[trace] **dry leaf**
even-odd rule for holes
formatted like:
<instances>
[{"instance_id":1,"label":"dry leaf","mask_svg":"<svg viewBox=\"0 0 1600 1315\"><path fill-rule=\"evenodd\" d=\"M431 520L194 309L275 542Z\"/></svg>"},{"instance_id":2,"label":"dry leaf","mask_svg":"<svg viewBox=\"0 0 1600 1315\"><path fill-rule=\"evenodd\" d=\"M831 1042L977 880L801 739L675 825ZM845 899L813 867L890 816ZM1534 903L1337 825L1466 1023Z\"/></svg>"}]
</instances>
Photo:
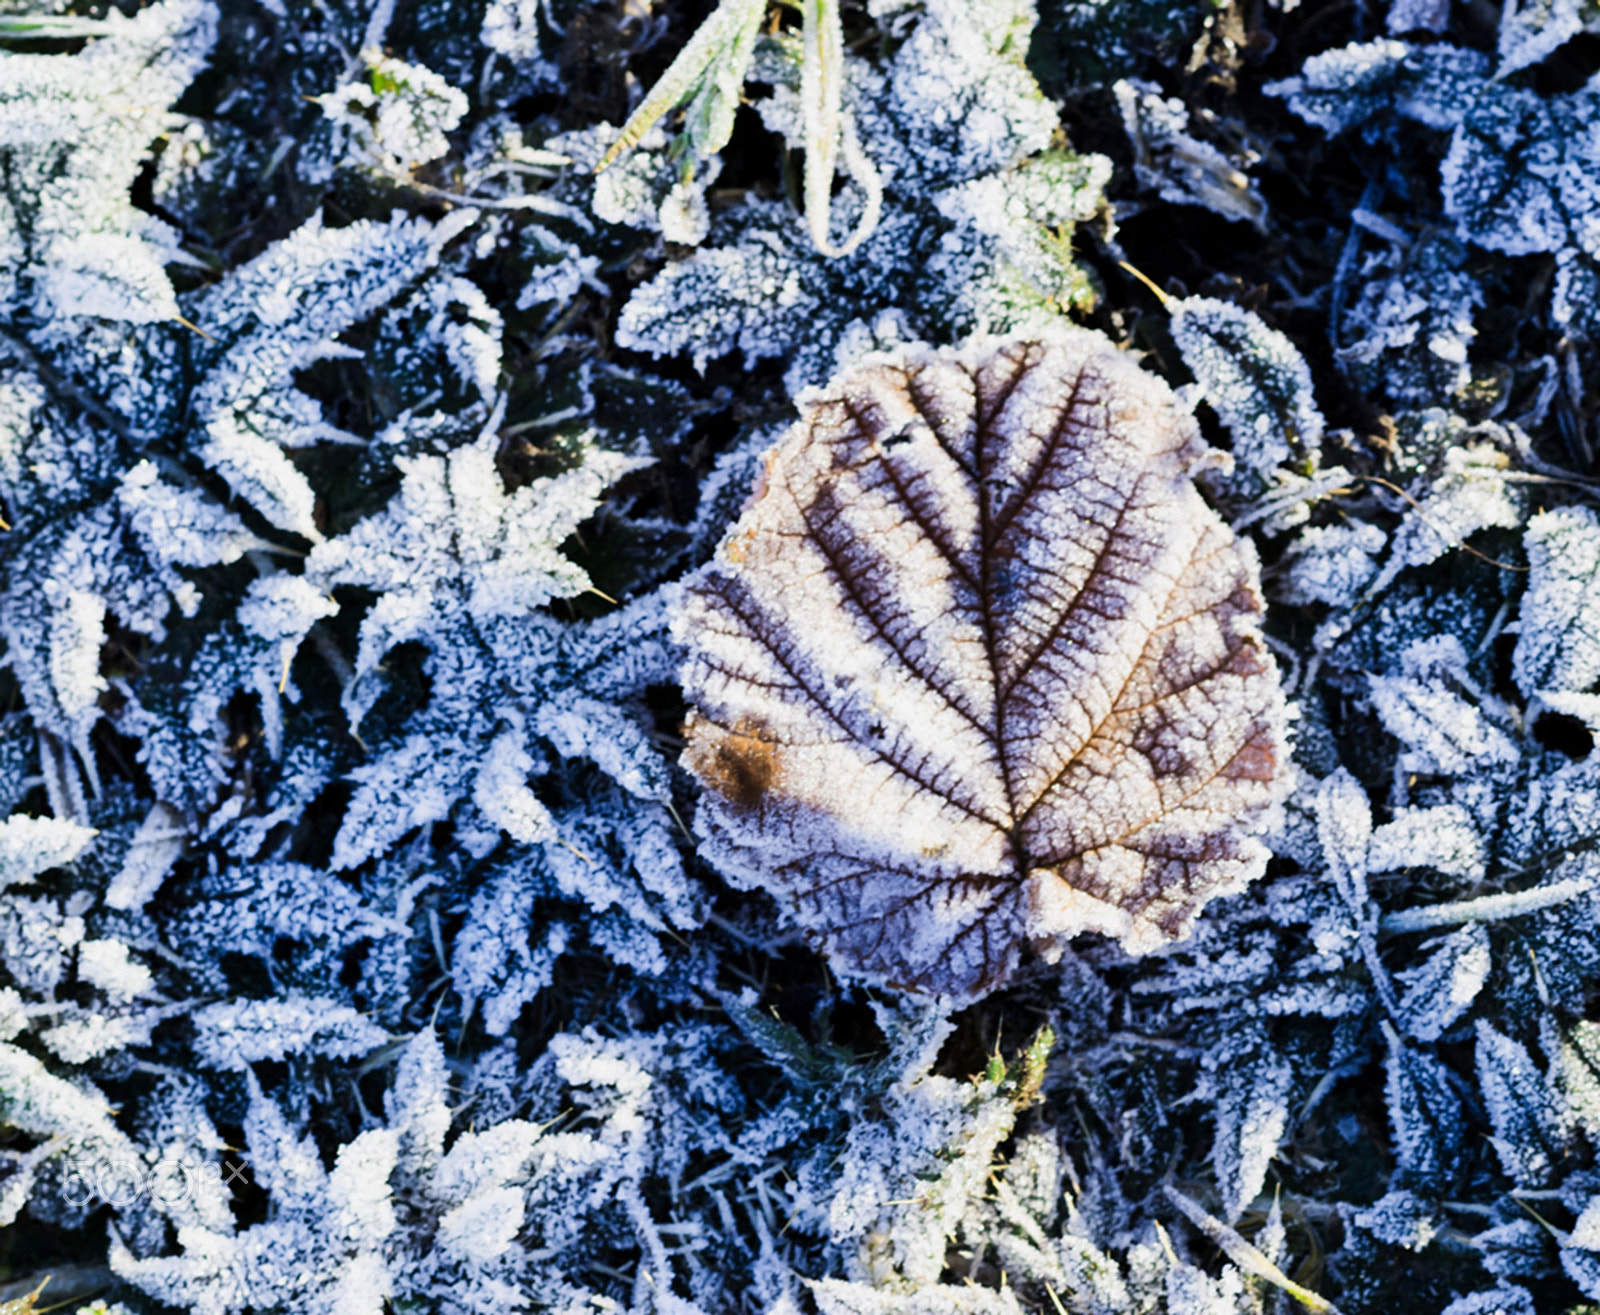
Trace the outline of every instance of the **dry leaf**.
<instances>
[{"instance_id":1,"label":"dry leaf","mask_svg":"<svg viewBox=\"0 0 1600 1315\"><path fill-rule=\"evenodd\" d=\"M764 481L710 566L691 582L676 632L689 650L683 681L692 704L684 762L707 788L697 819L705 855L735 882L772 889L850 977L965 998L995 988L1014 970L1024 943L1050 959L1078 932L1103 931L1139 954L1184 934L1205 902L1260 875L1266 851L1249 833L1284 788L1284 706L1274 666L1262 645L1256 557L1199 498L1190 476L1218 459L1169 390L1096 333L1069 330L1047 342L978 342L958 351L918 349L873 358L803 401L805 415L769 456Z\"/></svg>"}]
</instances>

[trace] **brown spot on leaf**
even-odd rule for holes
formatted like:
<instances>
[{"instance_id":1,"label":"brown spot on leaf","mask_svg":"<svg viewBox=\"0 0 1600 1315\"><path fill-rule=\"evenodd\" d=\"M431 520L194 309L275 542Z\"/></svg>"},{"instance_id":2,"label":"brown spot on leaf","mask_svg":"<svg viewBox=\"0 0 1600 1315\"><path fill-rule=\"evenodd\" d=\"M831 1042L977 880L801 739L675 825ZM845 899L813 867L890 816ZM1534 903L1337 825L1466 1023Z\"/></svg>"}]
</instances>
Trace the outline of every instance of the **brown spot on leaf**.
<instances>
[{"instance_id":1,"label":"brown spot on leaf","mask_svg":"<svg viewBox=\"0 0 1600 1315\"><path fill-rule=\"evenodd\" d=\"M691 743L684 763L737 814L746 814L758 811L770 793L777 789L782 777L780 746L761 734L760 723L746 717L732 730L711 727L700 718L691 717L685 729Z\"/></svg>"}]
</instances>

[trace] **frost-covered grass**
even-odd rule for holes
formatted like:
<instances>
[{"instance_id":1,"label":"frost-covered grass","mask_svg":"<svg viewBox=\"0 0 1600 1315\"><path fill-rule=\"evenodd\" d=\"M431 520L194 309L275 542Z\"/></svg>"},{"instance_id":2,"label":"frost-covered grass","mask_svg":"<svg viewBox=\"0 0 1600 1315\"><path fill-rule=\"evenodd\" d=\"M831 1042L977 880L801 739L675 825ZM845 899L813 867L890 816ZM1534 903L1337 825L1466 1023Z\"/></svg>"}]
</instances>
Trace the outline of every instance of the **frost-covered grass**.
<instances>
[{"instance_id":1,"label":"frost-covered grass","mask_svg":"<svg viewBox=\"0 0 1600 1315\"><path fill-rule=\"evenodd\" d=\"M1589 3L1270 5L1151 0L874 0L800 13L730 2L695 46L711 5L570 0L0 0L0 1298L116 1315L543 1311L677 1315L1266 1315L1291 1309L1576 1315L1600 1302L1600 526L1596 513L1600 297L1600 18ZM1085 324L1172 386L1216 449L1192 461L1218 542L1238 536L1237 598L1205 598L1174 626L1256 613L1289 705L1289 752L1246 812L1202 827L1160 790L1201 761L1206 704L1117 751L1149 755L1088 822L1171 814L1174 846L1245 832L1255 881L1207 904L1188 938L1139 957L1018 895L993 901L1004 963L960 1009L840 950L871 935L801 934L796 906L828 862L771 879L730 839L774 830L723 818L726 871L697 842L719 810L783 799L781 772L681 765L695 578L769 471L764 455L841 370L1058 332ZM960 570L935 577L905 557L859 577L894 587L850 611L819 593L785 627L841 634L867 614L917 615ZM863 793L827 821L835 869L893 830ZM922 518L935 540L1005 484L979 471ZM1013 779L1003 771L946 773L914 805ZM1093 683L1110 658L1053 639L1041 650ZM984 918L930 899L925 944ZM776 745L756 690L732 743ZM1085 545L1027 537L1042 578ZM658 119L619 134L668 69ZM1015 592L1000 560L977 592L992 603ZM1268 694L1229 721L1283 720ZM1164 570L1157 535L1125 559ZM1166 873L1219 855L1166 852ZM1079 527L1105 502L1084 480ZM841 485L821 472L803 511Z\"/></svg>"}]
</instances>

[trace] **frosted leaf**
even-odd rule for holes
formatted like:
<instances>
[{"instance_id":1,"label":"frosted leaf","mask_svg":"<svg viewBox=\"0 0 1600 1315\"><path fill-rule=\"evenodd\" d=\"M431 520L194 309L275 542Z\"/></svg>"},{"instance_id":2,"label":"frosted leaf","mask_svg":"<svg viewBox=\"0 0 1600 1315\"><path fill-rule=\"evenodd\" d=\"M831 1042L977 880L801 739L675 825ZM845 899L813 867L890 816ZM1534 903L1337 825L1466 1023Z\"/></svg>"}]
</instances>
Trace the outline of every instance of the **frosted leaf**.
<instances>
[{"instance_id":1,"label":"frosted leaf","mask_svg":"<svg viewBox=\"0 0 1600 1315\"><path fill-rule=\"evenodd\" d=\"M1200 501L1189 476L1212 459L1169 392L1095 335L1075 330L1048 344L982 341L958 353L915 350L876 359L807 400L805 415L770 457L762 490L690 591L676 630L690 650L683 683L693 705L684 762L708 788L696 819L707 856L740 883L773 888L851 975L970 997L1005 980L1025 943L1052 957L1079 931L1105 931L1140 953L1184 934L1205 902L1258 876L1265 854L1249 829L1283 789L1282 699L1258 633L1254 557Z\"/></svg>"},{"instance_id":2,"label":"frosted leaf","mask_svg":"<svg viewBox=\"0 0 1600 1315\"><path fill-rule=\"evenodd\" d=\"M835 1245L857 1254L847 1269L848 1276L886 1286L920 1287L936 1280L944 1268L947 1245L973 1216L975 1202L987 1194L996 1148L1012 1132L1017 1110L992 1081L970 1084L924 1073L906 1072L882 1095L882 1116L852 1121L842 1156L842 1169L832 1189L827 1215L827 1229Z\"/></svg>"},{"instance_id":3,"label":"frosted leaf","mask_svg":"<svg viewBox=\"0 0 1600 1315\"><path fill-rule=\"evenodd\" d=\"M448 153L450 147L446 135L459 125L468 108L467 97L429 69L383 56L377 49L364 51L365 77L317 99L326 116L350 135L353 160L392 174L405 174Z\"/></svg>"},{"instance_id":4,"label":"frosted leaf","mask_svg":"<svg viewBox=\"0 0 1600 1315\"><path fill-rule=\"evenodd\" d=\"M31 884L39 874L70 862L78 856L95 836L93 829L65 819L12 816L0 820L0 890L11 885Z\"/></svg>"},{"instance_id":5,"label":"frosted leaf","mask_svg":"<svg viewBox=\"0 0 1600 1315\"><path fill-rule=\"evenodd\" d=\"M104 898L107 907L124 911L139 909L152 897L185 848L189 837L189 830L180 814L168 804L157 803L152 807L135 832L124 856L122 864L106 890Z\"/></svg>"},{"instance_id":6,"label":"frosted leaf","mask_svg":"<svg viewBox=\"0 0 1600 1315\"><path fill-rule=\"evenodd\" d=\"M1502 12L1497 43L1499 60L1497 76L1501 77L1540 62L1571 38L1585 29L1585 18L1593 19L1592 6L1587 9L1581 0L1514 0Z\"/></svg>"},{"instance_id":7,"label":"frosted leaf","mask_svg":"<svg viewBox=\"0 0 1600 1315\"><path fill-rule=\"evenodd\" d=\"M1471 1006L1488 977L1491 961L1489 938L1480 923L1472 923L1441 939L1427 960L1396 975L1405 988L1401 997L1396 1021L1410 1038L1426 1042L1437 1041Z\"/></svg>"},{"instance_id":8,"label":"frosted leaf","mask_svg":"<svg viewBox=\"0 0 1600 1315\"><path fill-rule=\"evenodd\" d=\"M1467 1124L1459 1097L1451 1083L1449 1071L1432 1055L1403 1041L1391 1028L1384 1027L1388 1043L1385 1095L1397 1164L1417 1185L1442 1185L1454 1172L1460 1157Z\"/></svg>"},{"instance_id":9,"label":"frosted leaf","mask_svg":"<svg viewBox=\"0 0 1600 1315\"><path fill-rule=\"evenodd\" d=\"M1538 689L1584 691L1600 683L1600 520L1591 508L1570 506L1532 516L1523 535L1529 564L1528 586L1520 605L1520 631L1512 662L1513 676L1524 695L1531 698Z\"/></svg>"},{"instance_id":10,"label":"frosted leaf","mask_svg":"<svg viewBox=\"0 0 1600 1315\"><path fill-rule=\"evenodd\" d=\"M507 870L475 892L468 906L465 923L456 936L450 961L453 986L469 1007L482 1007L485 1030L492 1036L505 1036L521 1010L553 981L555 961L567 948L570 932L564 924L556 923L539 930L539 943L535 942L532 893L516 871Z\"/></svg>"},{"instance_id":11,"label":"frosted leaf","mask_svg":"<svg viewBox=\"0 0 1600 1315\"><path fill-rule=\"evenodd\" d=\"M493 741L479 768L473 788L473 800L488 819L516 840L530 843L554 837L555 826L548 810L528 786L528 778L536 765L523 747L520 735L505 731Z\"/></svg>"},{"instance_id":12,"label":"frosted leaf","mask_svg":"<svg viewBox=\"0 0 1600 1315\"><path fill-rule=\"evenodd\" d=\"M157 255L139 236L102 232L58 240L51 245L36 288L56 315L89 316L136 324L175 319L180 314L171 284Z\"/></svg>"},{"instance_id":13,"label":"frosted leaf","mask_svg":"<svg viewBox=\"0 0 1600 1315\"><path fill-rule=\"evenodd\" d=\"M942 215L993 241L995 254L1038 295L1060 308L1092 304L1095 294L1082 269L1064 255L1058 232L1091 219L1102 207L1105 189L1111 180L1112 166L1106 157L1053 150L1002 173L986 175L938 194L936 204ZM976 308L988 299L975 288L969 297ZM959 260L949 262L952 272L959 267Z\"/></svg>"},{"instance_id":14,"label":"frosted leaf","mask_svg":"<svg viewBox=\"0 0 1600 1315\"><path fill-rule=\"evenodd\" d=\"M587 575L559 552L562 542L596 508L601 492L624 473L644 463L637 459L594 448L578 469L538 481L508 494L494 463L494 433L443 456L420 456L397 461L405 476L400 490L386 508L314 551L307 564L307 578L324 587L353 583L381 592L382 598L362 623L355 683L369 675L392 645L421 638L457 607L479 624L499 618L525 617L555 597L567 597L589 587Z\"/></svg>"},{"instance_id":15,"label":"frosted leaf","mask_svg":"<svg viewBox=\"0 0 1600 1315\"><path fill-rule=\"evenodd\" d=\"M1502 1277L1529 1277L1546 1271L1548 1236L1532 1219L1520 1218L1485 1230L1472 1237L1472 1244L1480 1252L1479 1261L1489 1273Z\"/></svg>"},{"instance_id":16,"label":"frosted leaf","mask_svg":"<svg viewBox=\"0 0 1600 1315\"><path fill-rule=\"evenodd\" d=\"M1319 452L1324 422L1314 400L1309 366L1290 340L1249 311L1216 299L1193 297L1170 302L1171 331L1188 368L1195 375L1203 395L1230 431L1235 459L1248 469L1265 474L1294 454L1302 457Z\"/></svg>"},{"instance_id":17,"label":"frosted leaf","mask_svg":"<svg viewBox=\"0 0 1600 1315\"><path fill-rule=\"evenodd\" d=\"M1471 108L1456 130L1440 170L1444 204L1461 238L1509 255L1557 252L1572 245L1596 255L1595 209L1600 205L1600 190L1589 164L1600 136L1596 97L1589 91L1549 98L1497 83L1466 102ZM1517 142L1516 159L1508 158L1504 143Z\"/></svg>"},{"instance_id":18,"label":"frosted leaf","mask_svg":"<svg viewBox=\"0 0 1600 1315\"><path fill-rule=\"evenodd\" d=\"M1396 810L1394 820L1379 827L1373 833L1368 854L1369 870L1380 873L1425 866L1447 875L1481 881L1485 873L1486 855L1482 838L1469 813L1455 804L1425 809L1404 808Z\"/></svg>"},{"instance_id":19,"label":"frosted leaf","mask_svg":"<svg viewBox=\"0 0 1600 1315\"><path fill-rule=\"evenodd\" d=\"M436 398L440 385L448 385L448 376L441 378L441 364L445 364L468 398L475 396L491 407L502 368L502 317L477 286L465 278L437 276L426 281L409 299L385 313L375 355L381 362L381 372L415 382L419 390ZM396 423L403 433L407 427L403 418Z\"/></svg>"},{"instance_id":20,"label":"frosted leaf","mask_svg":"<svg viewBox=\"0 0 1600 1315\"><path fill-rule=\"evenodd\" d=\"M1452 446L1445 452L1442 470L1393 534L1390 568L1424 565L1461 546L1467 537L1486 527L1517 528L1522 520L1519 499L1501 476L1511 465L1506 455L1489 443L1480 442Z\"/></svg>"},{"instance_id":21,"label":"frosted leaf","mask_svg":"<svg viewBox=\"0 0 1600 1315\"><path fill-rule=\"evenodd\" d=\"M1480 1089L1494 1132L1492 1140L1507 1175L1523 1188L1548 1186L1565 1151L1567 1140L1566 1116L1561 1103L1525 1047L1481 1019L1477 1023L1477 1069Z\"/></svg>"},{"instance_id":22,"label":"frosted leaf","mask_svg":"<svg viewBox=\"0 0 1600 1315\"><path fill-rule=\"evenodd\" d=\"M741 244L701 250L687 260L670 264L658 277L635 291L623 309L616 328L619 346L663 356L688 351L696 368L703 371L711 359L738 350L748 362L782 353L796 328L820 309L820 274L804 262L796 244L786 236L790 218L773 203L754 202L744 212L746 235Z\"/></svg>"},{"instance_id":23,"label":"frosted leaf","mask_svg":"<svg viewBox=\"0 0 1600 1315\"><path fill-rule=\"evenodd\" d=\"M443 456L421 455L399 461L405 480L386 508L311 554L306 578L326 589L349 583L380 594L360 626L355 676L345 690L344 705L356 725L383 691L379 664L394 645L417 641L429 647L430 702L389 744L350 774L359 784L336 840L333 862L341 870L362 863L412 829L442 820L462 798L472 797L484 816L526 842L552 837L548 819L527 781L549 765L530 743L532 728L523 712L570 694L569 711L582 707L585 694L613 705L593 739L613 736L612 753L653 752L639 731L621 737L619 705L632 703L661 644L649 606L639 605L589 628L565 627L538 612L546 602L587 589L588 575L561 553L562 543L596 508L606 487L643 460L586 447L581 466L508 492L495 465L496 421L478 439ZM648 791L651 769L635 764L622 774Z\"/></svg>"},{"instance_id":24,"label":"frosted leaf","mask_svg":"<svg viewBox=\"0 0 1600 1315\"><path fill-rule=\"evenodd\" d=\"M1341 767L1328 777L1317 790L1314 802L1317 836L1334 886L1350 913L1359 920L1366 918L1370 904L1368 885L1368 850L1372 829L1370 803L1360 785L1348 771Z\"/></svg>"},{"instance_id":25,"label":"frosted leaf","mask_svg":"<svg viewBox=\"0 0 1600 1315\"><path fill-rule=\"evenodd\" d=\"M1201 205L1226 219L1247 222L1264 233L1266 206L1254 183L1243 171L1254 159L1232 160L1214 145L1191 136L1188 110L1180 99L1163 97L1160 87L1150 82L1124 79L1111 87L1134 153L1135 176L1141 188L1154 190L1169 203Z\"/></svg>"},{"instance_id":26,"label":"frosted leaf","mask_svg":"<svg viewBox=\"0 0 1600 1315\"><path fill-rule=\"evenodd\" d=\"M1600 1251L1600 1197L1592 1197L1575 1222L1569 1235L1569 1244L1591 1251Z\"/></svg>"},{"instance_id":27,"label":"frosted leaf","mask_svg":"<svg viewBox=\"0 0 1600 1315\"><path fill-rule=\"evenodd\" d=\"M564 304L571 301L584 286L600 286L598 276L599 257L584 254L580 248L534 225L530 225L522 231L520 242L521 255L529 270L527 281L518 293L515 306L519 312L544 303Z\"/></svg>"},{"instance_id":28,"label":"frosted leaf","mask_svg":"<svg viewBox=\"0 0 1600 1315\"><path fill-rule=\"evenodd\" d=\"M1475 1293L1458 1298L1445 1307L1440 1315L1538 1315L1532 1296L1524 1288L1508 1285L1501 1285L1492 1290Z\"/></svg>"},{"instance_id":29,"label":"frosted leaf","mask_svg":"<svg viewBox=\"0 0 1600 1315\"><path fill-rule=\"evenodd\" d=\"M672 816L660 805L643 804L603 787L595 791L586 808L566 811L560 818L557 842L546 847L546 862L557 888L567 896L584 900L597 914L617 906L641 929L664 931L668 923L681 928L697 927L704 917L698 890L686 879Z\"/></svg>"},{"instance_id":30,"label":"frosted leaf","mask_svg":"<svg viewBox=\"0 0 1600 1315\"><path fill-rule=\"evenodd\" d=\"M1572 1117L1592 1139L1600 1135L1600 1024L1580 1020L1561 1036L1556 1055L1556 1073L1559 1087Z\"/></svg>"},{"instance_id":31,"label":"frosted leaf","mask_svg":"<svg viewBox=\"0 0 1600 1315\"><path fill-rule=\"evenodd\" d=\"M1421 1252L1434 1239L1440 1228L1437 1207L1407 1189L1392 1189L1375 1203L1353 1215L1354 1223L1389 1245Z\"/></svg>"},{"instance_id":32,"label":"frosted leaf","mask_svg":"<svg viewBox=\"0 0 1600 1315\"><path fill-rule=\"evenodd\" d=\"M834 1279L807 1280L807 1285L822 1315L1023 1315L1013 1291L1003 1289L998 1291L972 1285L937 1284L911 1292L898 1292L871 1284Z\"/></svg>"},{"instance_id":33,"label":"frosted leaf","mask_svg":"<svg viewBox=\"0 0 1600 1315\"><path fill-rule=\"evenodd\" d=\"M205 64L216 35L217 10L204 0L169 0L146 7L132 21L114 13L77 55L7 54L0 96L0 152L7 174L6 200L0 210L0 303L13 304L19 287L31 286L39 319L48 321L53 313L141 324L171 318L178 309L163 266L171 231L133 207L128 194L146 159L146 147L174 121L167 109Z\"/></svg>"},{"instance_id":34,"label":"frosted leaf","mask_svg":"<svg viewBox=\"0 0 1600 1315\"><path fill-rule=\"evenodd\" d=\"M1285 573L1278 592L1284 602L1293 604L1322 603L1337 607L1350 607L1377 572L1376 558L1386 546L1389 538L1380 527L1370 522L1359 521L1354 524L1306 528L1291 542L1280 560Z\"/></svg>"},{"instance_id":35,"label":"frosted leaf","mask_svg":"<svg viewBox=\"0 0 1600 1315\"><path fill-rule=\"evenodd\" d=\"M78 976L106 995L114 1002L125 1002L147 991L154 982L148 966L130 958L129 947L121 941L111 939L83 940L78 947Z\"/></svg>"},{"instance_id":36,"label":"frosted leaf","mask_svg":"<svg viewBox=\"0 0 1600 1315\"><path fill-rule=\"evenodd\" d=\"M826 379L835 364L834 347L854 324L872 325L889 309L912 316L911 333L942 342L974 332L1040 332L1066 308L1092 306L1095 286L1073 257L1066 228L1100 209L1110 165L1102 158L1049 149L1057 112L1034 83L1021 57L1036 14L1025 0L939 0L919 7L910 34L880 67L846 54L842 71L865 153L891 178L875 230L846 257L826 259L805 238L788 206L754 197L715 215L706 244L635 290L617 321L618 345L658 355L688 353L698 368L729 352L788 360L785 383L791 392ZM774 43L760 76L774 85L774 95L757 103L768 127L803 148L799 52ZM859 218L859 191L841 195L836 238ZM644 205L644 192L629 188L635 213Z\"/></svg>"},{"instance_id":37,"label":"frosted leaf","mask_svg":"<svg viewBox=\"0 0 1600 1315\"><path fill-rule=\"evenodd\" d=\"M1342 334L1346 343L1337 350L1337 359L1359 386L1408 408L1446 405L1455 400L1472 379L1468 353L1477 336L1475 317L1486 301L1483 286L1466 268L1471 254L1463 244L1448 236L1434 234L1409 244L1390 241L1382 252L1363 261L1363 285L1343 319Z\"/></svg>"},{"instance_id":38,"label":"frosted leaf","mask_svg":"<svg viewBox=\"0 0 1600 1315\"><path fill-rule=\"evenodd\" d=\"M1451 7L1448 0L1392 0L1386 19L1386 29L1390 35L1400 36L1410 32L1423 31L1442 34L1448 27Z\"/></svg>"},{"instance_id":39,"label":"frosted leaf","mask_svg":"<svg viewBox=\"0 0 1600 1315\"><path fill-rule=\"evenodd\" d=\"M1600 269L1589 253L1568 247L1557 254L1555 283L1550 302L1552 320L1565 327L1575 337L1592 340L1600 328Z\"/></svg>"},{"instance_id":40,"label":"frosted leaf","mask_svg":"<svg viewBox=\"0 0 1600 1315\"><path fill-rule=\"evenodd\" d=\"M124 1014L82 1013L57 1023L40 1033L40 1040L58 1058L69 1064L84 1065L101 1056L149 1042L154 1020Z\"/></svg>"},{"instance_id":41,"label":"frosted leaf","mask_svg":"<svg viewBox=\"0 0 1600 1315\"><path fill-rule=\"evenodd\" d=\"M305 477L278 445L244 427L232 413L225 413L209 423L206 440L198 447L199 456L241 497L277 527L316 542L322 537L315 524L315 494Z\"/></svg>"},{"instance_id":42,"label":"frosted leaf","mask_svg":"<svg viewBox=\"0 0 1600 1315\"><path fill-rule=\"evenodd\" d=\"M1294 1071L1287 1060L1273 1049L1263 1029L1256 1028L1257 1048L1244 1055L1231 1054L1216 1066L1215 1138L1212 1149L1212 1160L1222 1198L1222 1212L1226 1222L1234 1222L1262 1190L1269 1166L1290 1126Z\"/></svg>"},{"instance_id":43,"label":"frosted leaf","mask_svg":"<svg viewBox=\"0 0 1600 1315\"><path fill-rule=\"evenodd\" d=\"M250 550L265 546L238 518L195 489L180 489L162 481L154 464L147 460L136 463L123 477L116 494L127 523L152 561L175 566L202 567L233 562Z\"/></svg>"},{"instance_id":44,"label":"frosted leaf","mask_svg":"<svg viewBox=\"0 0 1600 1315\"><path fill-rule=\"evenodd\" d=\"M260 1060L280 1060L289 1053L309 1052L336 1058L351 1058L363 1055L389 1039L387 1034L355 1009L331 1000L288 996L267 1000L238 1000L207 1005L193 1013L196 1033L192 1048L198 1061L210 1068L238 1071Z\"/></svg>"},{"instance_id":45,"label":"frosted leaf","mask_svg":"<svg viewBox=\"0 0 1600 1315\"><path fill-rule=\"evenodd\" d=\"M398 1156L398 1131L386 1128L365 1131L339 1149L334 1167L328 1174L329 1221L343 1242L370 1248L394 1230L396 1223L389 1180Z\"/></svg>"},{"instance_id":46,"label":"frosted leaf","mask_svg":"<svg viewBox=\"0 0 1600 1315\"><path fill-rule=\"evenodd\" d=\"M346 351L334 339L416 282L437 262L441 248L477 216L464 208L435 225L397 215L385 224L366 220L329 230L315 217L196 298L190 315L216 342L194 350L205 371L189 402L204 438L197 443L199 455L273 524L315 541L314 495L305 477L281 450L344 436L323 420L320 405L293 386L294 373L329 355Z\"/></svg>"},{"instance_id":47,"label":"frosted leaf","mask_svg":"<svg viewBox=\"0 0 1600 1315\"><path fill-rule=\"evenodd\" d=\"M245 631L261 642L275 646L280 682L286 677L291 662L301 642L316 622L338 613L337 602L302 577L280 572L259 578L251 583L236 612L236 619Z\"/></svg>"},{"instance_id":48,"label":"frosted leaf","mask_svg":"<svg viewBox=\"0 0 1600 1315\"><path fill-rule=\"evenodd\" d=\"M1233 1315L1243 1307L1245 1296L1243 1276L1237 1268L1227 1265L1220 1276L1215 1278L1195 1266L1180 1261L1167 1270L1165 1288L1166 1308L1170 1315Z\"/></svg>"},{"instance_id":49,"label":"frosted leaf","mask_svg":"<svg viewBox=\"0 0 1600 1315\"><path fill-rule=\"evenodd\" d=\"M518 64L542 65L540 9L544 7L543 0L492 0L485 10L480 39L486 47Z\"/></svg>"},{"instance_id":50,"label":"frosted leaf","mask_svg":"<svg viewBox=\"0 0 1600 1315\"><path fill-rule=\"evenodd\" d=\"M50 998L65 973L65 951L70 950L83 935L82 917L65 917L54 900L8 896L0 905L0 962L15 985L34 994Z\"/></svg>"},{"instance_id":51,"label":"frosted leaf","mask_svg":"<svg viewBox=\"0 0 1600 1315\"><path fill-rule=\"evenodd\" d=\"M1514 743L1481 708L1447 686L1441 679L1370 675L1367 680L1372 703L1387 730L1408 747L1398 760L1404 770L1461 775L1486 767L1514 764L1521 757Z\"/></svg>"},{"instance_id":52,"label":"frosted leaf","mask_svg":"<svg viewBox=\"0 0 1600 1315\"><path fill-rule=\"evenodd\" d=\"M1008 166L1020 157L1044 149L1058 126L1055 108L1040 92L1023 59L1036 19L1033 5L1023 0L931 0L909 38L899 47L886 88L888 112L904 127L913 168L934 180L967 177ZM864 128L870 151L872 133Z\"/></svg>"},{"instance_id":53,"label":"frosted leaf","mask_svg":"<svg viewBox=\"0 0 1600 1315\"><path fill-rule=\"evenodd\" d=\"M518 1188L496 1188L473 1197L443 1214L439 1221L439 1242L447 1251L472 1264L484 1265L501 1255L510 1247L523 1222L524 1193Z\"/></svg>"},{"instance_id":54,"label":"frosted leaf","mask_svg":"<svg viewBox=\"0 0 1600 1315\"><path fill-rule=\"evenodd\" d=\"M1393 110L1436 128L1451 128L1470 107L1488 72L1488 60L1477 52L1446 45L1415 46L1393 39L1381 39L1331 50L1307 60L1296 77L1270 84L1264 89L1270 94L1285 97L1294 112L1332 135Z\"/></svg>"},{"instance_id":55,"label":"frosted leaf","mask_svg":"<svg viewBox=\"0 0 1600 1315\"><path fill-rule=\"evenodd\" d=\"M29 1007L18 992L11 986L0 988L0 1042L9 1042L28 1027L30 1015Z\"/></svg>"}]
</instances>

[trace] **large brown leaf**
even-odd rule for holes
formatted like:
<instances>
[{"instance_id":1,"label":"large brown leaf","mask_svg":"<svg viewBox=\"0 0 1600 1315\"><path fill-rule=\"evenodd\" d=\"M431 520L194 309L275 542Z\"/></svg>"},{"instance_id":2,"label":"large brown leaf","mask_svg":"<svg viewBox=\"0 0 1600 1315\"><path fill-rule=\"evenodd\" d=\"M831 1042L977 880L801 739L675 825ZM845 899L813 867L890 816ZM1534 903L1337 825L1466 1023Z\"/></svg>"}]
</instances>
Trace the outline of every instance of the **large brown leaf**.
<instances>
[{"instance_id":1,"label":"large brown leaf","mask_svg":"<svg viewBox=\"0 0 1600 1315\"><path fill-rule=\"evenodd\" d=\"M1190 475L1216 458L1169 390L1097 334L1074 330L1048 342L980 342L958 351L915 349L873 359L804 400L804 416L769 456L764 481L710 566L692 581L677 629L689 652L683 679L692 704L684 762L707 788L697 820L705 855L736 882L770 888L825 945L846 976L968 999L1011 974L1024 943L1049 958L1080 931L1107 932L1137 954L1184 934L1205 902L1260 875L1266 851L1249 833L1282 788L1284 706L1274 666L1260 639L1256 557L1199 498Z\"/></svg>"}]
</instances>

